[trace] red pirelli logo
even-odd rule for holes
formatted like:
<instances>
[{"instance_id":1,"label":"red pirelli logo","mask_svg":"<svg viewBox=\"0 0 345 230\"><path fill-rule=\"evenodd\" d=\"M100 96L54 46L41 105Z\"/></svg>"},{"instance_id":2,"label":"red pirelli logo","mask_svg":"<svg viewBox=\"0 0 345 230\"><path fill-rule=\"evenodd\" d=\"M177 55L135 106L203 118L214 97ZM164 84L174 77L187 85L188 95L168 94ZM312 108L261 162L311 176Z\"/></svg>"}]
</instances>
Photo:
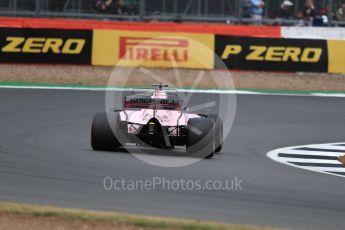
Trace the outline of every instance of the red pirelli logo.
<instances>
[{"instance_id":1,"label":"red pirelli logo","mask_svg":"<svg viewBox=\"0 0 345 230\"><path fill-rule=\"evenodd\" d=\"M137 37L120 37L120 47L119 54L120 58L125 60L142 61L164 61L171 62L169 61L182 62L187 62L189 59L188 46L189 48L189 41L186 39L164 38Z\"/></svg>"}]
</instances>

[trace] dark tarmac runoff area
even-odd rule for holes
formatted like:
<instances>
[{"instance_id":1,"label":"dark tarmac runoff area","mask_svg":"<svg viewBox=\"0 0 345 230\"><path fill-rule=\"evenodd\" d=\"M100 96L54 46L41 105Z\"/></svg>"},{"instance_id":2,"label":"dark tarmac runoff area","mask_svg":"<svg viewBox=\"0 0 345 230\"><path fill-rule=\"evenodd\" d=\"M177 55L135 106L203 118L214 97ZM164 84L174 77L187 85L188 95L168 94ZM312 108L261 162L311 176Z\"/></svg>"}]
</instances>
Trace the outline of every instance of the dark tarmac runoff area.
<instances>
[{"instance_id":1,"label":"dark tarmac runoff area","mask_svg":"<svg viewBox=\"0 0 345 230\"><path fill-rule=\"evenodd\" d=\"M99 91L55 90L41 89L0 89L0 200L7 202L18 202L49 205L64 207L125 212L139 214L198 219L242 224L303 229L345 229L345 178L305 170L278 163L268 158L266 154L273 149L290 146L322 143L345 142L345 102L343 98L301 96L249 95L237 95L237 109L232 128L224 143L223 151L211 159L206 159L185 167L170 168L154 166L144 162L128 153L97 152L92 150L90 144L90 131L92 119L96 112L104 110L105 92ZM209 180L241 182L237 189L220 190L204 189L180 189L124 190L106 189L103 182L107 176L113 179L141 180L143 181L158 177L168 180L187 180L204 182ZM197 98L201 101L217 94L200 94Z\"/></svg>"}]
</instances>

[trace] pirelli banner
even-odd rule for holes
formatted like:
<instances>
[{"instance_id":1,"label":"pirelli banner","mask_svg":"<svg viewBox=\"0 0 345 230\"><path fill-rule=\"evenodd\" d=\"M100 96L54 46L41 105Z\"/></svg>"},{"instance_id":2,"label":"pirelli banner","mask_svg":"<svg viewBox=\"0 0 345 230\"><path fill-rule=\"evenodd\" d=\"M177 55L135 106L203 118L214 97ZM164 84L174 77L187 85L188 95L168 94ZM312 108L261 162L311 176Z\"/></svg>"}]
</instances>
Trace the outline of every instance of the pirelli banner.
<instances>
[{"instance_id":1,"label":"pirelli banner","mask_svg":"<svg viewBox=\"0 0 345 230\"><path fill-rule=\"evenodd\" d=\"M15 28L0 28L0 63L32 63L63 64L91 64L92 48L92 30L75 30L53 29L37 29Z\"/></svg>"},{"instance_id":2,"label":"pirelli banner","mask_svg":"<svg viewBox=\"0 0 345 230\"><path fill-rule=\"evenodd\" d=\"M328 72L328 55L327 40L295 39L271 38L244 37L226 36L216 35L215 42L215 52L226 65L229 69L252 70L278 71L305 72ZM215 67L219 68L220 64L216 63Z\"/></svg>"},{"instance_id":3,"label":"pirelli banner","mask_svg":"<svg viewBox=\"0 0 345 230\"><path fill-rule=\"evenodd\" d=\"M92 64L95 65L114 66L116 65L130 67L138 66L172 68L172 67L183 68L214 69L214 35L210 34L185 33L179 32L171 32L167 33L161 32L118 31L112 30L94 30Z\"/></svg>"},{"instance_id":4,"label":"pirelli banner","mask_svg":"<svg viewBox=\"0 0 345 230\"><path fill-rule=\"evenodd\" d=\"M328 59L329 64L328 68L328 72L333 73L345 73L345 41L343 40L329 40L328 42L327 40L328 48Z\"/></svg>"},{"instance_id":5,"label":"pirelli banner","mask_svg":"<svg viewBox=\"0 0 345 230\"><path fill-rule=\"evenodd\" d=\"M224 64L215 62L217 54L228 69L300 72L318 72L345 73L345 40L330 40L296 39L273 37L252 37L221 35L216 35L212 33L198 32L191 33L185 32L141 31L135 30L129 31L117 29L63 29L12 28L0 27L0 63L71 64L76 64L104 66L117 66L134 67L138 66L149 67L207 69L217 69L224 68Z\"/></svg>"}]
</instances>

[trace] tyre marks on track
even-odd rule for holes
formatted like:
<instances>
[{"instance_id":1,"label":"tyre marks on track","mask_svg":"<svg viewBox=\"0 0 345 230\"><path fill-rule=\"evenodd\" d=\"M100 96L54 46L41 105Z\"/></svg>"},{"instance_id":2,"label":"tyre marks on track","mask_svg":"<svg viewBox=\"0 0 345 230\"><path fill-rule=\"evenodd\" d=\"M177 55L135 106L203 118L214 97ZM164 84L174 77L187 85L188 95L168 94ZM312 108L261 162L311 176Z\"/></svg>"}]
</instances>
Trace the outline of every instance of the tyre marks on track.
<instances>
[{"instance_id":1,"label":"tyre marks on track","mask_svg":"<svg viewBox=\"0 0 345 230\"><path fill-rule=\"evenodd\" d=\"M340 162L340 157L345 156L345 143L329 143L327 144L316 144L300 146L295 146L282 148L270 151L267 154L268 157L273 160L290 166L312 171L333 175L343 177L345 177L345 165Z\"/></svg>"}]
</instances>

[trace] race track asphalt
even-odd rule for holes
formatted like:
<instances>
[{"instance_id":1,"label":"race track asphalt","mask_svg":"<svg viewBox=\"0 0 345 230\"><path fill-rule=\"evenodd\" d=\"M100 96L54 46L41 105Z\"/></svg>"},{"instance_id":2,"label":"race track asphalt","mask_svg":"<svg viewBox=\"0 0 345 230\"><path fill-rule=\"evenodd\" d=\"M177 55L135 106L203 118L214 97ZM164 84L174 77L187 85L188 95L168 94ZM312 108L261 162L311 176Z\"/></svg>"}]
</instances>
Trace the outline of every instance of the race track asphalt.
<instances>
[{"instance_id":1,"label":"race track asphalt","mask_svg":"<svg viewBox=\"0 0 345 230\"><path fill-rule=\"evenodd\" d=\"M299 169L280 164L267 158L266 153L275 148L297 145L345 141L345 99L339 98L292 96L237 95L237 112L233 127L225 142L224 150L213 159L201 161L189 166L178 168L166 168L149 165L126 153L93 152L90 146L90 126L94 112L104 110L104 92L95 91L40 90L26 89L0 89L0 200L99 210L108 210L133 213L210 220L226 222L304 229L345 229L345 182L344 178ZM232 191L188 191L184 190L172 191L155 190L151 191L106 191L103 187L103 179L107 177L143 180L155 177L164 177L168 179L204 180L230 180L238 177L241 181L242 190ZM200 100L211 95L200 95Z\"/></svg>"}]
</instances>

